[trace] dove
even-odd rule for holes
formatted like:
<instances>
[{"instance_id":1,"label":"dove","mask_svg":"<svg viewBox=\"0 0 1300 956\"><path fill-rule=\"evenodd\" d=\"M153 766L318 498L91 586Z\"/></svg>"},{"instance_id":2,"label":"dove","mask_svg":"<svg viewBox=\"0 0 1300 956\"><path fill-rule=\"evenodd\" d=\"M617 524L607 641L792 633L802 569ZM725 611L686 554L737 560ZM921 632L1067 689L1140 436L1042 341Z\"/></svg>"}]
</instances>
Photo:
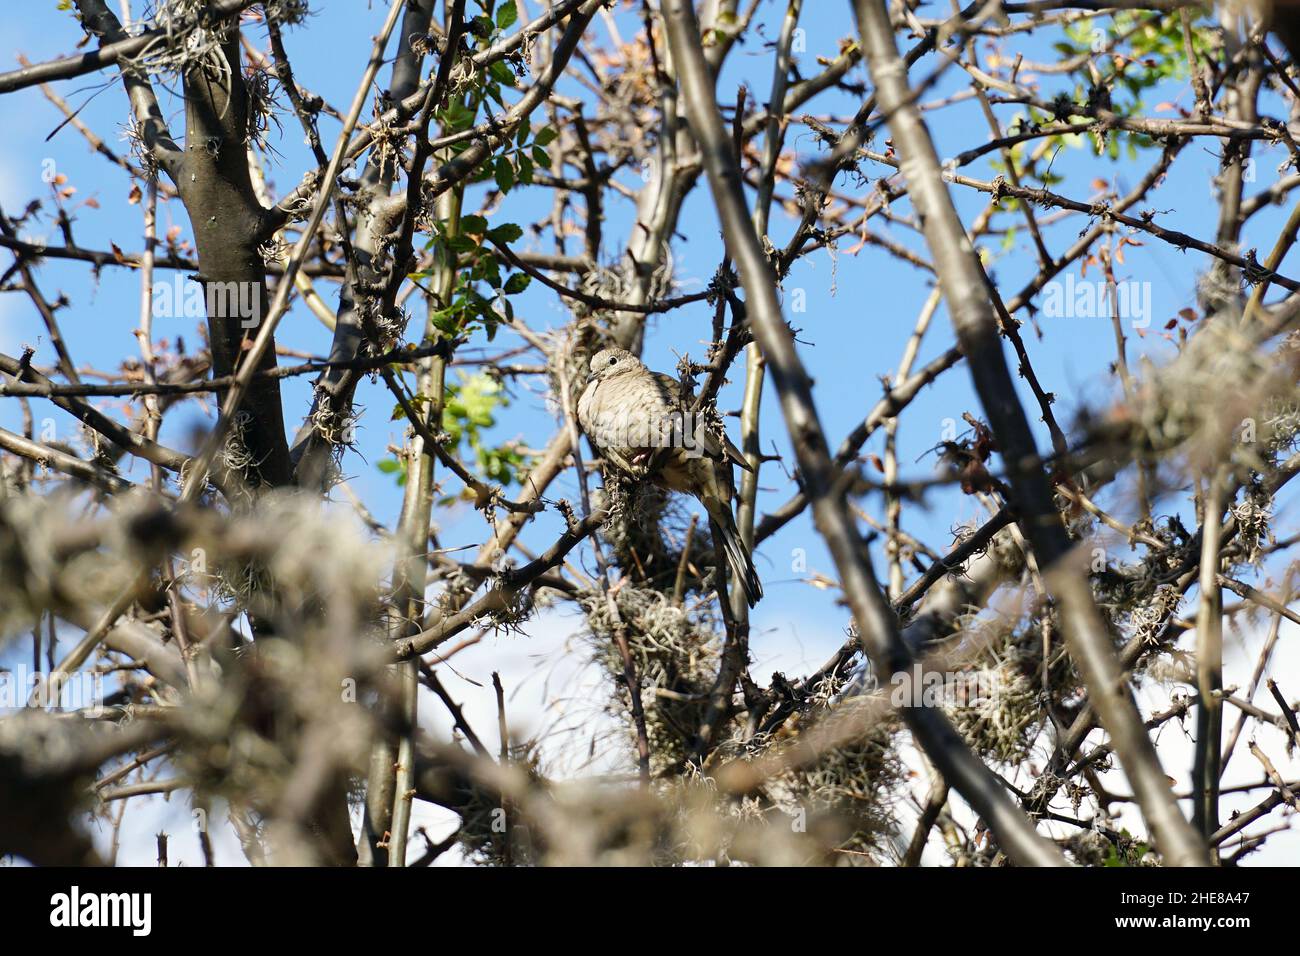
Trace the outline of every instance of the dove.
<instances>
[{"instance_id":1,"label":"dove","mask_svg":"<svg viewBox=\"0 0 1300 956\"><path fill-rule=\"evenodd\" d=\"M712 534L721 544L733 575L751 609L763 595L750 553L741 538L731 508L734 495L732 464L752 470L740 451L723 432L720 436L689 411L690 395L683 396L679 382L671 376L651 371L633 354L617 347L598 351L591 359L589 377L577 404L578 423L610 468L636 480L647 479L671 491L693 495L704 507L710 519Z\"/></svg>"}]
</instances>

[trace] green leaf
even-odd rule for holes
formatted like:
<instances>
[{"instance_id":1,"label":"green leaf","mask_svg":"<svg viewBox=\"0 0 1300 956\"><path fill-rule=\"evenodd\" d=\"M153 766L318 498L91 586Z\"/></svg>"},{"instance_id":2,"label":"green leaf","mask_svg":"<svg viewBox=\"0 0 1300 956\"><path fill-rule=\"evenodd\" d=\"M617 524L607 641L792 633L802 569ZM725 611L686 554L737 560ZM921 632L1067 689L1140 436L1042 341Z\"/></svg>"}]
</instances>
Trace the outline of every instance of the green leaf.
<instances>
[{"instance_id":1,"label":"green leaf","mask_svg":"<svg viewBox=\"0 0 1300 956\"><path fill-rule=\"evenodd\" d=\"M552 167L552 162L548 153L542 148L538 146L533 146L532 153L533 158L539 166L548 169Z\"/></svg>"},{"instance_id":2,"label":"green leaf","mask_svg":"<svg viewBox=\"0 0 1300 956\"><path fill-rule=\"evenodd\" d=\"M506 223L489 230L487 234L488 238L498 243L505 244L519 240L523 235L523 229L518 225L514 223Z\"/></svg>"},{"instance_id":3,"label":"green leaf","mask_svg":"<svg viewBox=\"0 0 1300 956\"><path fill-rule=\"evenodd\" d=\"M407 471L405 461L396 459L382 459L376 463L377 468L383 473L397 476L397 483L399 487L405 485L407 478Z\"/></svg>"},{"instance_id":4,"label":"green leaf","mask_svg":"<svg viewBox=\"0 0 1300 956\"><path fill-rule=\"evenodd\" d=\"M501 284L500 269L500 262L493 255L485 255L476 262L470 276L471 280L486 280L495 288L499 288ZM478 294L470 290L469 297L474 304L478 304Z\"/></svg>"},{"instance_id":5,"label":"green leaf","mask_svg":"<svg viewBox=\"0 0 1300 956\"><path fill-rule=\"evenodd\" d=\"M508 106L502 96L500 89L501 85L497 80L492 80L485 85L484 91L489 98L495 102L504 110L508 110Z\"/></svg>"},{"instance_id":6,"label":"green leaf","mask_svg":"<svg viewBox=\"0 0 1300 956\"><path fill-rule=\"evenodd\" d=\"M515 170L508 157L503 155L498 157L495 167L494 176L496 183L503 193L508 193L515 183Z\"/></svg>"},{"instance_id":7,"label":"green leaf","mask_svg":"<svg viewBox=\"0 0 1300 956\"><path fill-rule=\"evenodd\" d=\"M440 118L446 132L460 132L472 126L477 111L472 109L459 100L453 99L442 112Z\"/></svg>"},{"instance_id":8,"label":"green leaf","mask_svg":"<svg viewBox=\"0 0 1300 956\"><path fill-rule=\"evenodd\" d=\"M518 19L518 11L517 4L512 0L506 0L496 13L496 24L498 28L503 30L507 29L515 23Z\"/></svg>"},{"instance_id":9,"label":"green leaf","mask_svg":"<svg viewBox=\"0 0 1300 956\"><path fill-rule=\"evenodd\" d=\"M460 308L454 306L434 312L430 319L435 328L449 337L453 336L460 331Z\"/></svg>"},{"instance_id":10,"label":"green leaf","mask_svg":"<svg viewBox=\"0 0 1300 956\"><path fill-rule=\"evenodd\" d=\"M504 286L504 290L507 295L514 295L523 292L529 285L532 277L524 273L513 273L507 280Z\"/></svg>"},{"instance_id":11,"label":"green leaf","mask_svg":"<svg viewBox=\"0 0 1300 956\"><path fill-rule=\"evenodd\" d=\"M497 60L489 68L489 74L500 83L509 87L514 87L516 83L516 77L512 70L502 61Z\"/></svg>"},{"instance_id":12,"label":"green leaf","mask_svg":"<svg viewBox=\"0 0 1300 956\"><path fill-rule=\"evenodd\" d=\"M481 235L487 232L488 226L486 218L479 215L467 215L461 217L460 227L463 233L474 235Z\"/></svg>"},{"instance_id":13,"label":"green leaf","mask_svg":"<svg viewBox=\"0 0 1300 956\"><path fill-rule=\"evenodd\" d=\"M520 155L518 158L518 178L520 183L528 185L532 184L534 180L534 163L526 156Z\"/></svg>"},{"instance_id":14,"label":"green leaf","mask_svg":"<svg viewBox=\"0 0 1300 956\"><path fill-rule=\"evenodd\" d=\"M544 147L550 145L558 136L558 132L553 128L548 126L539 131L534 141L536 145Z\"/></svg>"}]
</instances>

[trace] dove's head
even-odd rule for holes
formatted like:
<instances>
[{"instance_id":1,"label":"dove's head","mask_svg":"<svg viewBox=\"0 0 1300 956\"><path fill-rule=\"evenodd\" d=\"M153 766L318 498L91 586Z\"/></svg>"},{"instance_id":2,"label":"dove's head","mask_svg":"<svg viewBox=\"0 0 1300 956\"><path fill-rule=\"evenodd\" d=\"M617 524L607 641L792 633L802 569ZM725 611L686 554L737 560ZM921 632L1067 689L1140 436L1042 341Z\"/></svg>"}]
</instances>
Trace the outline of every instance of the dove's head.
<instances>
[{"instance_id":1,"label":"dove's head","mask_svg":"<svg viewBox=\"0 0 1300 956\"><path fill-rule=\"evenodd\" d=\"M631 353L621 348L607 348L596 353L590 360L590 372L588 381L598 381L610 378L642 368L642 364L638 358Z\"/></svg>"}]
</instances>

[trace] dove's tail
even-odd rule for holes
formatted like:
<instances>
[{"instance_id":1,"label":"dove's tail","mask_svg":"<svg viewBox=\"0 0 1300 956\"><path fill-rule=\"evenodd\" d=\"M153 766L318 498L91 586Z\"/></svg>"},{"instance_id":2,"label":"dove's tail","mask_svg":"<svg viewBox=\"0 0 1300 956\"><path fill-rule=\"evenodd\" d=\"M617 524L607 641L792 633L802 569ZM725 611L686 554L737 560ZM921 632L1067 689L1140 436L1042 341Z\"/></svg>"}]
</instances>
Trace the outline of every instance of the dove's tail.
<instances>
[{"instance_id":1,"label":"dove's tail","mask_svg":"<svg viewBox=\"0 0 1300 956\"><path fill-rule=\"evenodd\" d=\"M705 503L710 516L712 533L720 543L731 569L733 582L739 584L749 607L753 608L763 595L762 587L749 551L742 540L730 509L723 503L714 500L715 507L709 507L710 501Z\"/></svg>"}]
</instances>

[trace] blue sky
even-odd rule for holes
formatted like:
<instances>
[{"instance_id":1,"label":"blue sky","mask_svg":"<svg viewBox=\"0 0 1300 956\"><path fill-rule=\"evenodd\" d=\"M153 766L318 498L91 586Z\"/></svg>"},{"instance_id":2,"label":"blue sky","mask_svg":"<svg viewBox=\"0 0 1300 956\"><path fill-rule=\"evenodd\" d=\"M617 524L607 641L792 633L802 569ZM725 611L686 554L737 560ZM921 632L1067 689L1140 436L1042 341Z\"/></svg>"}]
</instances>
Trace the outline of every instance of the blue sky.
<instances>
[{"instance_id":1,"label":"blue sky","mask_svg":"<svg viewBox=\"0 0 1300 956\"><path fill-rule=\"evenodd\" d=\"M821 250L798 262L784 286L806 293L807 312L792 316L816 390L819 411L833 448L881 395L880 376L892 374L931 285L927 274L870 245L852 257L846 240L837 256ZM62 117L35 88L0 98L0 202L9 216L50 190L40 176L49 159L78 191L72 198L78 241L87 248L140 249L140 207L125 204L129 183L68 126L46 141ZM809 570L834 574L831 562L805 514L764 544L755 559L767 596L753 614L755 677L765 682L773 669L795 673L821 663L842 641L847 614L830 593L810 586L790 566L795 549L807 551ZM60 317L76 362L107 369L138 354L133 334L138 310L138 277L129 269L107 269L94 281L82 265L49 260L37 272L47 298L64 291L73 303ZM286 43L299 81L340 108L347 104L388 4L358 0L317 0L309 25L287 32ZM1057 395L1056 416L1066 429L1083 406L1104 407L1117 389L1108 371L1114 348L1109 317L1040 319L1043 339L1027 324L1023 333L1039 378ZM1118 278L1150 283L1153 315L1145 339L1129 332L1130 362L1143 352L1162 362L1174 349L1157 334L1166 320L1194 302L1197 277L1209 264L1205 257L1142 237L1143 246L1129 248ZM1164 183L1139 207L1158 210L1169 227L1212 239L1218 210L1209 182L1217 167L1218 142L1204 138L1187 147ZM963 365L920 394L904 416L898 444L902 477L929 477L944 420L980 412ZM389 441L400 440L399 424L388 421L392 400L382 384L364 383L357 396L365 408L357 452L344 460L355 490L381 520L392 521L402 498L392 479L375 468ZM0 19L0 63L21 52L35 61L69 53L81 35L71 14L56 11L54 0L5 5ZM700 290L712 277L723 252L707 188L701 179L682 216L672 255L683 292ZM1096 178L1131 188L1157 156L1148 150L1135 161L1098 159L1082 140L1056 157L1052 170L1066 177L1058 191L1085 200ZM711 308L702 303L651 319L645 358L650 366L670 371L683 351L702 357ZM59 84L58 89L112 148L122 153L127 104L119 84L90 76ZM804 17L806 50L797 56L803 76L815 73L818 57L833 58L853 31L848 2L814 0ZM950 489L904 510L904 529L940 549L950 528L981 515L976 502ZM494 433L540 447L556 426L544 393L520 387ZM38 347L37 363L52 364L53 354L38 318L22 295L0 295L0 350L16 355L25 342ZM989 138L978 104L969 101L930 115L939 153L945 157ZM771 49L754 41L733 53L719 82L719 99L730 103L741 81L765 101L771 77ZM1028 233L1020 227L1010 248L991 238L992 272L1005 296L1018 291L1035 270L1036 258ZM291 189L311 163L295 122L287 116L268 173L275 190ZM329 334L299 303L280 325L279 344L319 356L328 352ZM549 210L551 193L543 188L519 187L492 216L492 222L531 222ZM570 316L553 294L534 283L515 305L531 325L561 327ZM481 541L482 518L466 508L438 516L444 547ZM632 204L611 198L605 226L605 260L617 259L632 225ZM1000 47L1005 56L1050 62L1052 30L1012 37ZM768 379L762 427L764 449L775 446L793 468L775 394ZM1273 207L1247 223L1244 246L1269 250L1287 211ZM759 514L784 502L794 489L780 465L767 466L761 483ZM291 435L309 405L309 378L286 380L282 393ZM921 350L917 367L953 345L953 334L941 307ZM849 117L859 105L854 96L832 91L800 111ZM1051 251L1061 253L1088 223L1074 215L1044 231ZM1285 150L1259 150L1253 193L1273 183ZM1191 87L1184 79L1147 94L1148 114L1161 101L1190 105ZM164 432L164 440L185 448L198 410L192 404ZM540 516L524 539L533 549L552 541L559 526L554 512ZM984 206L984 194L953 187L958 209L968 224ZM923 253L925 248L913 232L875 220L871 228ZM765 0L759 13L765 37L775 38L784 5ZM200 339L190 319L156 328L158 338L183 335L193 350ZM933 101L961 88L964 74L954 68L924 97ZM804 129L793 126L785 145L807 158L817 147ZM738 365L736 379L719 397L722 410L738 408L744 375ZM160 231L175 223L191 235L179 203L160 213ZM795 221L774 211L772 230L779 246L790 234ZM616 19L626 38L639 28L639 13L620 9ZM576 482L566 473L549 495L577 500ZM17 403L0 403L0 426L17 427ZM962 171L989 180L998 172L982 159ZM66 438L74 434L66 417L46 405L35 414L55 417ZM60 241L49 218L27 234ZM163 106L180 130L180 99L168 95ZM837 188L862 194L875 187L840 177ZM333 145L338 125L326 117L321 127L327 150ZM1294 527L1294 515L1280 507L1278 536ZM1293 252L1281 271L1300 274L1300 254ZM486 668L505 650L495 641L483 661ZM609 37L599 17L590 34L602 43ZM336 302L336 285L319 284L326 301ZM872 178L893 172L867 163L862 169ZM1044 99L1062 84L1060 78L1046 77ZM255 25L247 33L264 50L264 32ZM880 453L884 435L877 435L863 451ZM930 57L912 72L917 78L935 67ZM515 336L503 330L495 345L515 345ZM467 212L478 205L481 187L465 201ZM1032 397L1022 383L1022 398L1036 419ZM1016 107L997 108L1005 127ZM570 624L543 627L562 637ZM99 209L76 205L93 196ZM566 93L583 95L570 80ZM861 66L849 78L865 81ZM906 200L894 210L910 215ZM1006 214L1001 224L1023 224Z\"/></svg>"}]
</instances>

